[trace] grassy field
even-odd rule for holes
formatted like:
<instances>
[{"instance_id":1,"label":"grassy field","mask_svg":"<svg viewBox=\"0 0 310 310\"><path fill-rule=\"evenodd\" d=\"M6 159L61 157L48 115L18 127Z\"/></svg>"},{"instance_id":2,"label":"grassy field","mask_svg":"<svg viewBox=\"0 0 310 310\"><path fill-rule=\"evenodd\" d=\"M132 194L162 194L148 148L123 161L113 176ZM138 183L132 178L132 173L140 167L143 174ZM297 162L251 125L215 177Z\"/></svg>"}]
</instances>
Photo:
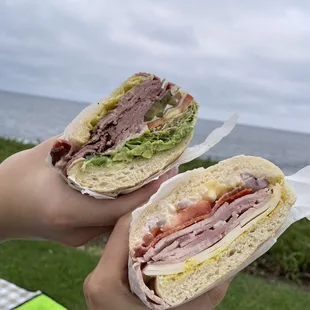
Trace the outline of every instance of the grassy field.
<instances>
[{"instance_id":1,"label":"grassy field","mask_svg":"<svg viewBox=\"0 0 310 310\"><path fill-rule=\"evenodd\" d=\"M8 140L5 139L0 137L0 163L4 160L9 156L17 152L33 147L33 145L31 144L24 144L16 141Z\"/></svg>"},{"instance_id":2,"label":"grassy field","mask_svg":"<svg viewBox=\"0 0 310 310\"><path fill-rule=\"evenodd\" d=\"M48 242L12 241L0 244L0 278L4 278L30 290L42 290L70 309L79 310L85 309L85 305L82 290L82 284L85 277L95 266L98 260L98 255L89 252L74 249ZM310 296L306 289L293 284L284 283L280 281L271 281L244 273L238 275L234 280L223 302L217 309L254 309L305 309L309 307ZM297 282L301 279L307 279L310 268L310 223L305 220L296 223L288 229L271 250L248 268L249 272L256 274L279 276L291 278ZM13 153L32 147L32 145L22 145L21 143L0 138L0 162ZM215 162L197 160L181 167L181 171L202 166L207 167Z\"/></svg>"},{"instance_id":3,"label":"grassy field","mask_svg":"<svg viewBox=\"0 0 310 310\"><path fill-rule=\"evenodd\" d=\"M87 274L91 272L98 262L99 256L93 255L87 252L70 248L49 242L11 241L1 244L0 251L0 278L4 278L15 283L20 286L30 290L42 290L57 301L70 309L77 310L85 310L85 305L82 290L83 281ZM249 275L243 274L239 274L233 281L225 298L218 308L220 310L248 309L255 310L263 310L267 309L280 310L298 309L303 310L307 308L310 302L310 294L294 286L279 282L269 281Z\"/></svg>"}]
</instances>

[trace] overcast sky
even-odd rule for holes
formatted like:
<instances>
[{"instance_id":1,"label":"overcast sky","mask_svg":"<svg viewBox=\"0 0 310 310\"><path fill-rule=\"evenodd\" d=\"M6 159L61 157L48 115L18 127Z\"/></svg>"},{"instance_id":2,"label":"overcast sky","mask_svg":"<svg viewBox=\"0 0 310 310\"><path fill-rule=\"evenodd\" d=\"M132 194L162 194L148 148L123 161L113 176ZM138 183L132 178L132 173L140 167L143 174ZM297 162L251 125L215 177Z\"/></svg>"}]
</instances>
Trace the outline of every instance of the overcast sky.
<instances>
[{"instance_id":1,"label":"overcast sky","mask_svg":"<svg viewBox=\"0 0 310 310\"><path fill-rule=\"evenodd\" d=\"M240 122L264 126L310 132L310 1L263 0L259 1L194 1L112 0L108 1L98 0L45 0L0 0L0 89L17 91L94 102L106 95L125 78L138 71L151 72L169 79L182 86L193 95L201 105L200 117L223 120L236 111L240 113Z\"/></svg>"}]
</instances>

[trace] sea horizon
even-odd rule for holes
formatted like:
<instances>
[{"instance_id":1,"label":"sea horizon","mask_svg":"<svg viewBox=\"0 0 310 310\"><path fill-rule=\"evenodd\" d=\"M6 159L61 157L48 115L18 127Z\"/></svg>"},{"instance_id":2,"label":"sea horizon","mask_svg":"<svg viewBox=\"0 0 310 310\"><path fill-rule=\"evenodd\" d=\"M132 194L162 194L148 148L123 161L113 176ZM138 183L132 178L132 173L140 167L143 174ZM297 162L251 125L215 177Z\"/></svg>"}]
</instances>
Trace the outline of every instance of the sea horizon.
<instances>
[{"instance_id":1,"label":"sea horizon","mask_svg":"<svg viewBox=\"0 0 310 310\"><path fill-rule=\"evenodd\" d=\"M0 93L11 93L9 94L24 96L33 97L52 100L57 101L69 102L72 103L84 105L85 107L90 104L94 103L96 102L92 102L83 100L79 100L70 98L58 97L54 97L46 95L40 94L29 93L2 89L0 87ZM299 130L293 130L275 127L265 126L254 125L246 122L238 121L238 125L240 126L244 126L259 129L266 129L278 131L285 133L296 133L306 135L310 135L310 132ZM204 121L208 121L222 123L227 119L218 120L220 119L212 118L206 118L198 117L199 120ZM239 112L238 111L234 112L239 114ZM1 106L1 102L0 100L0 104Z\"/></svg>"},{"instance_id":2,"label":"sea horizon","mask_svg":"<svg viewBox=\"0 0 310 310\"><path fill-rule=\"evenodd\" d=\"M36 95L0 90L0 136L13 139L22 142L36 143L61 134L65 128L80 111L89 104L89 102L47 97L39 95ZM308 155L310 152L310 134L302 132L271 128L245 124L239 122L229 136L225 138L200 158L211 158L215 160L220 160L237 155L245 154L248 155L260 156L272 161L280 167L286 173L293 173L305 166L310 164L310 160ZM212 130L222 125L223 121L199 118L196 125L194 135L192 140L190 146L203 142Z\"/></svg>"}]
</instances>

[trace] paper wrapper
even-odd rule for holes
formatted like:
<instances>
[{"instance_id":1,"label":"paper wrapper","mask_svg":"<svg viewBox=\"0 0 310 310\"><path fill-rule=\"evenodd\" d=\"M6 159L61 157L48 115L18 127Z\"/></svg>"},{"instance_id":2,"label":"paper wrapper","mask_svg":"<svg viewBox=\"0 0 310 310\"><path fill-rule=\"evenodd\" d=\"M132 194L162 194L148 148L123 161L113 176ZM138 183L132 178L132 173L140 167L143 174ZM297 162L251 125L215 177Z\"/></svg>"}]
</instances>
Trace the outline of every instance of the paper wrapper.
<instances>
[{"instance_id":1,"label":"paper wrapper","mask_svg":"<svg viewBox=\"0 0 310 310\"><path fill-rule=\"evenodd\" d=\"M297 198L295 203L290 210L289 214L285 222L274 236L259 247L254 254L235 270L227 275L219 281L195 297L196 298L229 279L233 277L238 273L249 265L254 261L265 253L276 243L278 238L295 222L303 218L308 218L310 221L310 166L307 166L291 176L286 176L285 179L294 190ZM184 181L199 173L199 172L205 168L200 168L180 174L168 180L161 185L157 193L152 196L148 203L133 211L131 227L139 217L143 210L151 204L155 203L166 197L179 183ZM141 291L139 292L131 258L129 257L128 265L129 269L128 275L131 288L134 293L136 293L142 301L144 296L141 296Z\"/></svg>"},{"instance_id":2,"label":"paper wrapper","mask_svg":"<svg viewBox=\"0 0 310 310\"><path fill-rule=\"evenodd\" d=\"M168 171L173 168L176 168L183 164L191 161L197 158L206 153L213 147L218 143L225 137L229 135L234 128L237 122L238 118L238 114L234 113L226 122L224 122L222 126L215 129L208 135L204 142L200 144L187 148L179 158L165 169L159 172L148 179L144 182L134 187L111 194L101 194L88 189L83 187L78 184L74 178L68 178L59 171L59 172L66 182L74 189L79 191L83 194L87 194L95 198L100 199L113 199L117 198L121 194L127 194L134 191L155 180ZM51 162L51 158L52 157L48 156L46 161L49 166L52 166ZM66 139L63 135L61 138Z\"/></svg>"}]
</instances>

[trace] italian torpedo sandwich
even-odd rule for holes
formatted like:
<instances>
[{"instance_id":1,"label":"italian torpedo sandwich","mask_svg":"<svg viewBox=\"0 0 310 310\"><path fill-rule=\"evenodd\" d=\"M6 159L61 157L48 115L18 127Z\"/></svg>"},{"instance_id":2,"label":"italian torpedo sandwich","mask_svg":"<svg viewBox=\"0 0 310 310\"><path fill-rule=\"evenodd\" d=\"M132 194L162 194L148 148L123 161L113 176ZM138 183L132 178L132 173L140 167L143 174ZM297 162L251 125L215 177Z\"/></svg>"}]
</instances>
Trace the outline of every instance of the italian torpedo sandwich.
<instances>
[{"instance_id":1,"label":"italian torpedo sandwich","mask_svg":"<svg viewBox=\"0 0 310 310\"><path fill-rule=\"evenodd\" d=\"M262 158L242 155L230 158L206 169L200 168L180 175L163 184L158 193L154 195L148 203L134 212L130 232L129 245L130 249L129 262L129 277L131 289L150 309L165 309L182 304L207 291L247 261L260 246L274 236L286 219L296 198L294 192L285 181L285 177L281 170L272 163ZM156 195L161 195L157 200Z\"/></svg>"},{"instance_id":2,"label":"italian torpedo sandwich","mask_svg":"<svg viewBox=\"0 0 310 310\"><path fill-rule=\"evenodd\" d=\"M71 180L81 188L104 194L111 194L137 186L157 173L162 171L177 159L187 147L192 137L197 117L198 105L194 98L183 89L171 82L148 73L137 73L127 79L103 101L89 106L78 115L65 130L63 138L58 140L50 152L50 162L66 178Z\"/></svg>"}]
</instances>

